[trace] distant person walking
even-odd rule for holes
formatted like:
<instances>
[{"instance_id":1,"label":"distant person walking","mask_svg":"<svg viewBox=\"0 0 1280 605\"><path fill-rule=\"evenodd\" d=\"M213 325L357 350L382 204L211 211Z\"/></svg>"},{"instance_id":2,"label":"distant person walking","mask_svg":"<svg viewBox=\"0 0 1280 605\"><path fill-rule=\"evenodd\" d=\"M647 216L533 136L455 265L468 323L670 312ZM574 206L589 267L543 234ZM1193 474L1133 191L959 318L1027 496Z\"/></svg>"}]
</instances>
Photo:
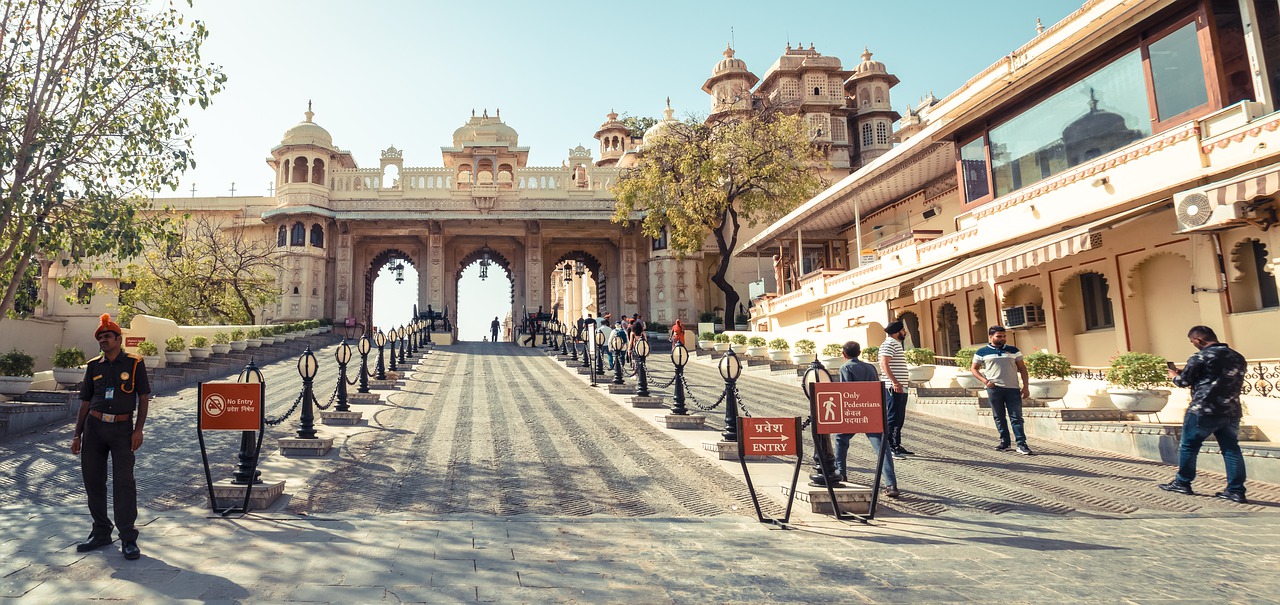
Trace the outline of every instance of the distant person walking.
<instances>
[{"instance_id":1,"label":"distant person walking","mask_svg":"<svg viewBox=\"0 0 1280 605\"><path fill-rule=\"evenodd\" d=\"M847 341L842 348L842 354L846 361L839 370L839 382L879 382L876 366L860 360L861 345L854 341ZM847 480L846 469L847 454L852 434L836 434L834 451L835 469L839 479L842 483ZM883 492L890 497L896 498L901 495L897 484L893 456L885 455L881 474L884 482ZM883 444L883 433L866 433L877 459L881 456Z\"/></svg>"},{"instance_id":2,"label":"distant person walking","mask_svg":"<svg viewBox=\"0 0 1280 605\"><path fill-rule=\"evenodd\" d=\"M976 350L969 372L985 385L999 439L995 449L999 451L1006 451L1011 448L1010 425L1015 439L1017 453L1024 455L1033 455L1027 444L1022 413L1023 398L1029 398L1029 376L1021 352L1015 347L1007 345L1007 332L1003 326L991 326L989 330L989 344Z\"/></svg>"},{"instance_id":3,"label":"distant person walking","mask_svg":"<svg viewBox=\"0 0 1280 605\"><path fill-rule=\"evenodd\" d=\"M670 331L671 341L673 346L678 343L684 344L685 327L681 319L677 319L672 326Z\"/></svg>"},{"instance_id":4,"label":"distant person walking","mask_svg":"<svg viewBox=\"0 0 1280 605\"><path fill-rule=\"evenodd\" d=\"M1224 343L1218 342L1215 332L1210 327L1199 325L1191 328L1187 335L1190 342L1198 351L1190 356L1183 370L1169 369L1168 376L1176 386L1191 388L1191 402L1185 414L1179 450L1179 467L1176 477L1168 483L1158 486L1163 490L1193 496L1191 485L1195 478L1197 458L1201 445L1208 436L1214 436L1224 461L1227 483L1225 491L1215 493L1215 497L1243 504L1247 503L1245 484L1246 470L1238 439L1242 410L1240 398L1247 366L1244 357Z\"/></svg>"},{"instance_id":5,"label":"distant person walking","mask_svg":"<svg viewBox=\"0 0 1280 605\"><path fill-rule=\"evenodd\" d=\"M908 372L903 344L907 334L903 321L893 321L885 329L887 337L878 352L882 379L885 387L886 424L885 433L893 457L902 458L914 454L902 446L901 430L904 424L907 401Z\"/></svg>"},{"instance_id":6,"label":"distant person walking","mask_svg":"<svg viewBox=\"0 0 1280 605\"><path fill-rule=\"evenodd\" d=\"M490 326L491 332L491 342L498 342L498 336L501 325L499 319L495 316Z\"/></svg>"}]
</instances>

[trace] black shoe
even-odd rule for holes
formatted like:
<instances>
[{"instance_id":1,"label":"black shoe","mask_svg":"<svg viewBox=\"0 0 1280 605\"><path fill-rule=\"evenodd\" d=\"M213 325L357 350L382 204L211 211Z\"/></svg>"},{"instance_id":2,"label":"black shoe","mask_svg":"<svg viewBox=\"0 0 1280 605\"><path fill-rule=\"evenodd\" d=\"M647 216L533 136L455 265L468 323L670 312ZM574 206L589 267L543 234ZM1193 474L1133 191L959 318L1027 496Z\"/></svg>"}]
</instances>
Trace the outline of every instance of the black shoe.
<instances>
[{"instance_id":1,"label":"black shoe","mask_svg":"<svg viewBox=\"0 0 1280 605\"><path fill-rule=\"evenodd\" d=\"M882 490L885 496L892 498L900 498L900 492L896 485L890 485L883 488Z\"/></svg>"},{"instance_id":2,"label":"black shoe","mask_svg":"<svg viewBox=\"0 0 1280 605\"><path fill-rule=\"evenodd\" d=\"M1188 495L1194 495L1190 484L1184 483L1176 479L1175 479L1167 483L1161 484L1158 486L1161 490Z\"/></svg>"},{"instance_id":3,"label":"black shoe","mask_svg":"<svg viewBox=\"0 0 1280 605\"><path fill-rule=\"evenodd\" d=\"M141 553L136 541L122 542L121 552L126 560L135 560L140 557Z\"/></svg>"},{"instance_id":4,"label":"black shoe","mask_svg":"<svg viewBox=\"0 0 1280 605\"><path fill-rule=\"evenodd\" d=\"M1216 492L1214 498L1229 500L1241 504L1249 504L1243 492L1230 491Z\"/></svg>"},{"instance_id":5,"label":"black shoe","mask_svg":"<svg viewBox=\"0 0 1280 605\"><path fill-rule=\"evenodd\" d=\"M1029 456L1034 454L1025 444L1019 444L1016 449L1017 453L1021 455L1025 455Z\"/></svg>"},{"instance_id":6,"label":"black shoe","mask_svg":"<svg viewBox=\"0 0 1280 605\"><path fill-rule=\"evenodd\" d=\"M892 457L896 459L905 459L907 456L907 452L900 447L895 447L891 450L892 454Z\"/></svg>"},{"instance_id":7,"label":"black shoe","mask_svg":"<svg viewBox=\"0 0 1280 605\"><path fill-rule=\"evenodd\" d=\"M899 445L897 449L901 454L909 456L911 455L915 455L915 453L906 449L906 448Z\"/></svg>"},{"instance_id":8,"label":"black shoe","mask_svg":"<svg viewBox=\"0 0 1280 605\"><path fill-rule=\"evenodd\" d=\"M1012 446L1008 443L1000 443L994 447L995 451L1003 452L1008 451Z\"/></svg>"},{"instance_id":9,"label":"black shoe","mask_svg":"<svg viewBox=\"0 0 1280 605\"><path fill-rule=\"evenodd\" d=\"M88 539L81 543L77 544L76 549L77 552L89 552L113 543L113 539L109 537L102 537L90 535Z\"/></svg>"}]
</instances>

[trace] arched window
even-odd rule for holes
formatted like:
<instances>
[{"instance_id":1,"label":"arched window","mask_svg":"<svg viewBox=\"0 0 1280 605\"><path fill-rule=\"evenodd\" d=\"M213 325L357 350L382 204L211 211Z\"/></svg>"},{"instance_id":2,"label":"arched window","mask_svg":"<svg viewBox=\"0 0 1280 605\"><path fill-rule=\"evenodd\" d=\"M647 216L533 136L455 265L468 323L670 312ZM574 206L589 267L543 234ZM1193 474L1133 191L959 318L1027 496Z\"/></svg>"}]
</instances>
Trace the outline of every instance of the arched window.
<instances>
[{"instance_id":1,"label":"arched window","mask_svg":"<svg viewBox=\"0 0 1280 605\"><path fill-rule=\"evenodd\" d=\"M278 230L277 245L278 247L282 247L286 246L287 240L287 230L285 226L281 225Z\"/></svg>"},{"instance_id":2,"label":"arched window","mask_svg":"<svg viewBox=\"0 0 1280 605\"><path fill-rule=\"evenodd\" d=\"M314 160L312 170L312 176L311 183L324 185L324 173L325 165L323 160L317 158Z\"/></svg>"},{"instance_id":3,"label":"arched window","mask_svg":"<svg viewBox=\"0 0 1280 605\"><path fill-rule=\"evenodd\" d=\"M324 248L324 235L323 228L318 224L314 224L311 226L310 237L310 245L313 247Z\"/></svg>"},{"instance_id":4,"label":"arched window","mask_svg":"<svg viewBox=\"0 0 1280 605\"><path fill-rule=\"evenodd\" d=\"M290 246L304 246L306 242L306 228L303 223L297 222L292 226L291 233L291 237Z\"/></svg>"},{"instance_id":5,"label":"arched window","mask_svg":"<svg viewBox=\"0 0 1280 605\"><path fill-rule=\"evenodd\" d=\"M308 176L307 159L304 157L300 157L295 160L291 179L292 182L305 183L309 182Z\"/></svg>"},{"instance_id":6,"label":"arched window","mask_svg":"<svg viewBox=\"0 0 1280 605\"><path fill-rule=\"evenodd\" d=\"M1082 304L1086 330L1113 328L1114 324L1112 302L1108 294L1109 287L1104 276L1094 272L1087 272L1079 275Z\"/></svg>"},{"instance_id":7,"label":"arched window","mask_svg":"<svg viewBox=\"0 0 1280 605\"><path fill-rule=\"evenodd\" d=\"M291 164L289 159L285 159L284 165L282 173L282 179L284 184L290 182L289 178L290 172L290 168Z\"/></svg>"},{"instance_id":8,"label":"arched window","mask_svg":"<svg viewBox=\"0 0 1280 605\"><path fill-rule=\"evenodd\" d=\"M1255 311L1264 309L1280 307L1280 294L1277 289L1277 280L1274 274L1267 271L1269 254L1266 245L1256 239L1248 239L1235 246L1232 256L1234 265L1238 270L1238 276L1234 277L1230 285L1233 310L1239 312Z\"/></svg>"}]
</instances>

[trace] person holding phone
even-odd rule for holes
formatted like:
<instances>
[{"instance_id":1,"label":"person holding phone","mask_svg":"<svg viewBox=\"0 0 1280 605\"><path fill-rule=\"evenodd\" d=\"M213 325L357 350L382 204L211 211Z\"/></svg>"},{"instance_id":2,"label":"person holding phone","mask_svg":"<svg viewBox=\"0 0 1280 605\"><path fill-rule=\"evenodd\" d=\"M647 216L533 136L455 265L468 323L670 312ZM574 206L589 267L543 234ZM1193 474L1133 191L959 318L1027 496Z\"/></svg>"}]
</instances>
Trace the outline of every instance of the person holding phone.
<instances>
[{"instance_id":1,"label":"person holding phone","mask_svg":"<svg viewBox=\"0 0 1280 605\"><path fill-rule=\"evenodd\" d=\"M1218 342L1215 332L1209 326L1193 326L1186 335L1197 351L1188 360L1181 372L1169 361L1168 377L1176 386L1191 388L1191 401L1185 414L1179 449L1179 465L1177 474L1172 481L1159 485L1161 490L1194 496L1191 484L1196 476L1196 461L1201 446L1208 436L1214 436L1223 457L1227 478L1226 490L1216 493L1215 497L1243 504L1247 503L1245 486L1246 472L1243 456L1238 442L1239 426L1243 414L1240 398L1247 366L1245 358L1224 343Z\"/></svg>"}]
</instances>

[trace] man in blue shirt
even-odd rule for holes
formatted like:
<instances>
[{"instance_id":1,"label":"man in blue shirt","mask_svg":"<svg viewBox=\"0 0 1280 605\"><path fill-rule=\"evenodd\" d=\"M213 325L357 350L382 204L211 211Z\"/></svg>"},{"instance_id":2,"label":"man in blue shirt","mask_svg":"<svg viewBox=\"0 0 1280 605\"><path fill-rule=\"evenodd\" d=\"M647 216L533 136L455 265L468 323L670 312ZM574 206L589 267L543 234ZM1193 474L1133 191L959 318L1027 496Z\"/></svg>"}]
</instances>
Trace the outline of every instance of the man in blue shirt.
<instances>
[{"instance_id":1,"label":"man in blue shirt","mask_svg":"<svg viewBox=\"0 0 1280 605\"><path fill-rule=\"evenodd\" d=\"M1029 376L1021 352L1015 347L1007 345L1006 329L1002 326L992 326L989 330L989 344L977 350L969 372L985 385L1000 440L995 449L999 451L1007 451L1010 447L1009 425L1011 426L1017 446L1016 452L1023 455L1033 455L1027 445L1022 414L1022 399L1029 396ZM1021 376L1021 387L1018 383Z\"/></svg>"},{"instance_id":2,"label":"man in blue shirt","mask_svg":"<svg viewBox=\"0 0 1280 605\"><path fill-rule=\"evenodd\" d=\"M854 341L848 341L843 346L842 352L846 362L841 366L839 378L841 382L878 382L880 378L876 367L859 359L861 351L860 344ZM850 440L854 434L836 434L835 439L834 455L836 474L842 482L846 480L846 461ZM885 455L882 473L884 494L895 499L901 495L897 485L893 456ZM883 433L866 433L876 455L881 456L883 444Z\"/></svg>"}]
</instances>

